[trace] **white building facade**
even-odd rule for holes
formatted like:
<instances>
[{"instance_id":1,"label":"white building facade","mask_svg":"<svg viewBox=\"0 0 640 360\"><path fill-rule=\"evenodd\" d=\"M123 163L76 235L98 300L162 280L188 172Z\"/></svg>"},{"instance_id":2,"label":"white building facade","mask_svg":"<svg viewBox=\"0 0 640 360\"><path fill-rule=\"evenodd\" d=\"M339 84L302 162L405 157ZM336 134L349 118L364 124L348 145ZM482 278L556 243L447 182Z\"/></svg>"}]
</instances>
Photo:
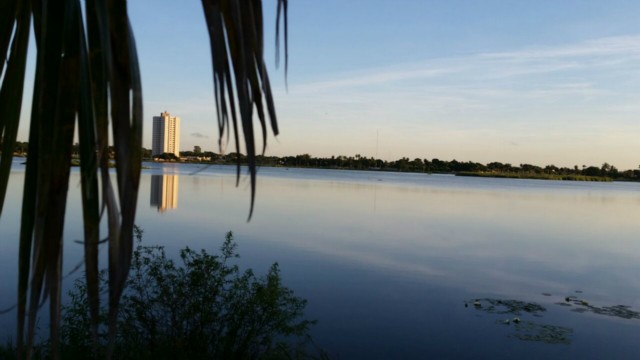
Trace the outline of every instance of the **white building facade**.
<instances>
[{"instance_id":1,"label":"white building facade","mask_svg":"<svg viewBox=\"0 0 640 360\"><path fill-rule=\"evenodd\" d=\"M152 145L152 156L156 156L165 153L172 153L179 157L180 139L180 117L173 117L166 111L157 116L153 116Z\"/></svg>"}]
</instances>

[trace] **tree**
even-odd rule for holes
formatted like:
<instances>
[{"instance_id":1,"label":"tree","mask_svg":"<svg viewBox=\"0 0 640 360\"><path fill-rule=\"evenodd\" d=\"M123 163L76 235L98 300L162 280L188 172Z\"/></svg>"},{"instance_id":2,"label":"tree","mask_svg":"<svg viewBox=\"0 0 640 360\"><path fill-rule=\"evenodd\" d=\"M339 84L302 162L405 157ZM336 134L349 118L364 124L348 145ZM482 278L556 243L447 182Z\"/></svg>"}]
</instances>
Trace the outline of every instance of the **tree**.
<instances>
[{"instance_id":1,"label":"tree","mask_svg":"<svg viewBox=\"0 0 640 360\"><path fill-rule=\"evenodd\" d=\"M99 301L98 292L98 250L100 214L103 208L108 226L109 334L113 341L121 293L130 268L133 245L133 231L142 155L142 95L135 41L129 22L126 0L86 0L83 7L78 0L64 0L54 3L44 0L2 0L0 4L0 74L4 73L0 87L0 135L3 140L0 161L0 217L5 196L17 134L24 86L27 51L32 20L37 54L29 139L29 154L26 167L20 233L17 344L20 358L25 347L27 359L34 336L36 315L41 298L48 298L50 306L50 330L53 358L57 358L57 341L59 333L62 238L74 132L78 125L87 290L95 338L97 333ZM240 153L240 136L244 141L252 184L250 217L255 196L256 152L253 116L256 112L265 151L268 126L278 134L277 120L268 76L263 59L263 29L261 0L202 0L212 54L214 89L220 137L233 131L236 147L236 153ZM285 71L287 55L287 0L278 0L276 34L279 39L280 19L283 14L285 45ZM117 187L113 186L109 177L109 130L112 131Z\"/></svg>"},{"instance_id":2,"label":"tree","mask_svg":"<svg viewBox=\"0 0 640 360\"><path fill-rule=\"evenodd\" d=\"M600 176L601 174L601 170L598 168L594 166L590 166L582 170L582 175L593 176Z\"/></svg>"},{"instance_id":3,"label":"tree","mask_svg":"<svg viewBox=\"0 0 640 360\"><path fill-rule=\"evenodd\" d=\"M173 153L164 153L154 157L154 159L159 159L167 161L179 161L179 157L177 156Z\"/></svg>"},{"instance_id":4,"label":"tree","mask_svg":"<svg viewBox=\"0 0 640 360\"><path fill-rule=\"evenodd\" d=\"M265 277L257 277L252 270L241 271L236 261L238 253L230 231L218 254L212 255L204 251L197 252L187 247L180 251L180 259L175 261L167 257L162 246L143 246L140 241L134 251L131 273L122 299L124 306L118 317L120 333L116 340L114 356L120 359L204 359L292 358L294 350L304 350L297 347L289 349L284 340L295 340L301 345L307 340L309 327L316 323L302 318L306 300L295 296L293 291L282 285L278 264L274 263ZM69 294L71 303L64 306L61 342L61 354L64 358L79 359L96 359L106 348L105 339L100 339L96 350L90 336L91 323L88 314L85 282L78 278ZM100 271L100 286L104 289L106 272ZM142 229L135 236L142 240ZM101 321L106 320L103 307Z\"/></svg>"}]
</instances>

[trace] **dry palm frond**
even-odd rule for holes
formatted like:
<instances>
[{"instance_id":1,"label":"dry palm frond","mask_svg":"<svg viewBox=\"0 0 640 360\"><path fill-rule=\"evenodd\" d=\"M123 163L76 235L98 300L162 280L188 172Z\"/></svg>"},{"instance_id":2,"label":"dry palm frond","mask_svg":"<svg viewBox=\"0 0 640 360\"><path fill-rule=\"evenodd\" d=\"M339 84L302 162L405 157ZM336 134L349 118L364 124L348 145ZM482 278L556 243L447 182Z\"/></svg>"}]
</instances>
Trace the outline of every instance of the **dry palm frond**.
<instances>
[{"instance_id":1,"label":"dry palm frond","mask_svg":"<svg viewBox=\"0 0 640 360\"><path fill-rule=\"evenodd\" d=\"M74 130L78 130L81 166L81 189L84 227L85 265L89 306L93 324L93 337L97 336L99 302L98 285L98 250L101 213L106 214L108 226L109 261L109 337L114 339L119 303L131 262L134 223L141 165L142 125L142 95L136 48L124 0L86 0L84 17L79 0L64 0L54 3L44 0L2 0L0 4L0 147L0 216L7 187L20 116L30 26L33 19L37 57L23 198L19 253L18 310L18 358L29 357L34 338L37 312L43 300L49 300L52 355L56 359L60 320L62 241ZM250 215L255 198L256 154L253 120L254 110L260 123L264 154L267 132L267 115L274 134L278 133L275 108L263 56L262 0L202 0L210 36L214 74L214 86L220 136L230 133L229 126L233 126L237 153L240 153L239 132L241 127L248 159L252 187ZM111 125L114 142L117 186L115 191L109 176L108 139ZM287 0L278 0L278 22L284 13L285 63L286 68Z\"/></svg>"},{"instance_id":2,"label":"dry palm frond","mask_svg":"<svg viewBox=\"0 0 640 360\"><path fill-rule=\"evenodd\" d=\"M115 257L120 258L114 272L117 279L125 278L128 270L127 246L131 241L140 165L141 127L141 108L139 77L135 55L125 60L125 70L109 48L109 31L113 28L104 19L123 18L127 29L115 31L131 36L124 1L111 3L119 6L120 13L106 8L104 1L87 1L87 10L92 49L98 56L89 57L79 1L70 0L59 6L47 6L46 2L34 2L31 10L27 1L4 2L0 26L2 44L12 43L7 71L2 83L2 89L12 88L13 92L2 92L0 98L0 109L8 115L2 125L4 142L1 195L5 192L17 127L24 79L24 61L28 39L29 19L33 16L37 50L37 62L29 141L31 145L26 170L20 242L18 314L18 346L22 349L28 298L29 302L28 344L33 340L36 314L41 299L49 298L51 310L51 332L54 355L59 319L61 251L63 226L69 175L72 139L77 115L80 138L86 272L93 317L97 316L98 303L97 284L97 251L99 218L98 163L102 171L104 205L109 209L110 239L120 251ZM118 160L118 180L125 179L119 189L121 212L112 193L108 172L106 152L108 124L106 116L109 82L113 88L110 95L112 106L121 110L112 109L113 128L122 131L115 144L122 154ZM134 93L133 112L128 107L129 91ZM113 293L118 297L116 279Z\"/></svg>"},{"instance_id":3,"label":"dry palm frond","mask_svg":"<svg viewBox=\"0 0 640 360\"><path fill-rule=\"evenodd\" d=\"M254 109L260 124L263 144L262 151L263 155L266 148L267 124L266 109L274 136L279 133L271 88L264 61L263 25L262 6L261 0L202 0L209 33L213 68L215 97L220 138L230 133L229 127L233 126L237 154L241 153L239 138L239 126L244 136L244 141L251 180L251 207L249 219L253 210L256 182L256 149L253 119ZM287 56L286 41L286 32L287 0L278 0L278 24L280 19L280 13L284 14L285 32L285 60ZM240 175L239 158L238 156L237 179ZM276 24L277 32L280 27Z\"/></svg>"}]
</instances>

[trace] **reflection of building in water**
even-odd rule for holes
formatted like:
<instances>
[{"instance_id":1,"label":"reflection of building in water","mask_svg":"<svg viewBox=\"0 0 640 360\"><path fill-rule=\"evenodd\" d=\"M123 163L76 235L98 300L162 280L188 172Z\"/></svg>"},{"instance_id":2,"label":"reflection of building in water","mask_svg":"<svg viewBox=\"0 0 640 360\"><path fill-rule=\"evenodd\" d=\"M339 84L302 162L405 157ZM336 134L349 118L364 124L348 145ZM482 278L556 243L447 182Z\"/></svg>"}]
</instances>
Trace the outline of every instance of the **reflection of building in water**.
<instances>
[{"instance_id":1,"label":"reflection of building in water","mask_svg":"<svg viewBox=\"0 0 640 360\"><path fill-rule=\"evenodd\" d=\"M167 210L177 208L178 202L178 175L152 175L151 180L151 184L150 205L157 207L159 212L163 212Z\"/></svg>"}]
</instances>

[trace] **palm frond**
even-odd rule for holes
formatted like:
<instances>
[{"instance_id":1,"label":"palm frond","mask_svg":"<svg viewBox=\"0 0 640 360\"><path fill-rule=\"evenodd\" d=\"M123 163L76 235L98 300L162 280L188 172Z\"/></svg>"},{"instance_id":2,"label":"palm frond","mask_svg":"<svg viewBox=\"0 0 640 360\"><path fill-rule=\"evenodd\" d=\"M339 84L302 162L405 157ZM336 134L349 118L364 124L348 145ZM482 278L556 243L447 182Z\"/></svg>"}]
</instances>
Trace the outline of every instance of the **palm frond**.
<instances>
[{"instance_id":1,"label":"palm frond","mask_svg":"<svg viewBox=\"0 0 640 360\"><path fill-rule=\"evenodd\" d=\"M110 262L113 278L110 299L111 313L116 314L119 299L130 261L134 219L140 170L142 135L141 85L134 44L128 20L125 1L111 2L108 9L104 0L87 1L88 44L79 0L66 0L63 6L44 6L42 2L36 2L32 10L37 50L36 73L30 132L30 148L25 179L21 231L18 308L18 347L23 349L25 328L27 335L27 358L35 335L35 320L41 301L49 299L51 321L52 355L56 357L59 320L63 229L73 136L77 115L80 147L83 213L85 233L85 265L94 337L97 333L99 300L97 282L100 205L98 180L102 183L103 203L109 223ZM118 192L115 196L109 177L107 147L109 122L107 108L110 99L116 152ZM11 86L10 77L5 77L2 86ZM7 72L24 76L24 71ZM12 100L4 95L0 101ZM110 330L115 333L115 320ZM112 43L119 44L112 52ZM56 27L47 24L65 24ZM133 101L128 100L133 91ZM27 8L26 18L31 17ZM97 170L103 175L98 179ZM29 323L25 326L26 313Z\"/></svg>"},{"instance_id":2,"label":"palm frond","mask_svg":"<svg viewBox=\"0 0 640 360\"><path fill-rule=\"evenodd\" d=\"M99 301L99 273L98 254L100 214L98 178L98 163L96 142L95 104L92 85L88 51L84 32L81 32L80 53L80 92L78 114L78 137L84 140L79 144L81 180L81 188L84 230L84 262L90 315L92 319L98 319L100 306ZM92 322L92 335L94 344L97 344L98 328L97 322Z\"/></svg>"},{"instance_id":3,"label":"palm frond","mask_svg":"<svg viewBox=\"0 0 640 360\"><path fill-rule=\"evenodd\" d=\"M236 153L240 154L239 129L241 125L251 181L251 203L249 216L250 220L254 207L256 186L256 149L253 118L255 109L261 130L262 154L266 150L267 134L267 113L274 136L279 133L273 98L264 60L262 0L202 0L203 7L209 33L212 56L214 89L220 138L231 132L229 126L233 126ZM287 27L286 23L287 9L287 0L279 0L277 12L278 24L280 20L280 14L284 13L285 31L285 58L287 55L286 43ZM240 160L238 156L237 179L240 175ZM266 115L264 109L265 105L267 109ZM279 33L279 26L275 27Z\"/></svg>"},{"instance_id":4,"label":"palm frond","mask_svg":"<svg viewBox=\"0 0 640 360\"><path fill-rule=\"evenodd\" d=\"M0 74L2 74L7 61L6 72L2 78L0 90L0 137L2 143L0 161L0 216L2 212L11 165L18 128L24 83L30 21L30 11L28 1L16 3L12 2L1 5L3 11L0 17L0 29L7 32L0 35ZM10 47L10 54L5 61L5 57Z\"/></svg>"},{"instance_id":5,"label":"palm frond","mask_svg":"<svg viewBox=\"0 0 640 360\"><path fill-rule=\"evenodd\" d=\"M76 127L79 135L82 207L83 211L85 268L93 337L97 339L99 302L98 277L98 248L102 216L106 215L109 251L109 337L114 340L120 299L131 263L134 224L141 167L142 123L142 89L135 42L129 21L126 0L86 0L84 17L79 0L63 0L53 5L47 1L5 0L0 3L0 115L0 137L2 141L0 160L0 216L10 174L13 150L16 142L23 93L29 33L32 19L37 53L29 133L29 150L25 175L20 235L18 281L18 358L29 357L35 334L37 312L44 301L49 300L52 356L56 360L60 320L62 247L73 138ZM266 150L267 126L277 135L278 127L273 97L264 61L262 0L202 0L209 33L212 56L214 88L220 138L234 134L236 153L240 153L240 132L247 152L251 182L251 218L256 192L256 139L253 118L255 113L261 130L262 154ZM114 142L117 186L115 191L109 175L108 139L110 125ZM278 22L284 13L285 69L287 60L287 0L278 0Z\"/></svg>"},{"instance_id":6,"label":"palm frond","mask_svg":"<svg viewBox=\"0 0 640 360\"><path fill-rule=\"evenodd\" d=\"M0 114L4 114L0 120L0 135L2 139L2 154L0 158L0 214L1 216L7 187L12 159L13 149L16 138L23 92L29 29L31 25L31 11L28 2L7 1L2 3L0 17L0 61L0 74L5 70L0 89ZM30 264L31 241L24 241L21 234L19 249L18 330L22 335L24 327L24 318L26 311L26 294L28 286L28 276ZM24 195L26 207L33 211L34 193L25 191ZM22 349L22 337L18 336L18 342L19 356ZM5 69L5 57L9 48L9 43L11 44L7 65ZM22 226L27 222L33 222L32 218L22 219ZM35 186L35 183L25 184L25 186Z\"/></svg>"},{"instance_id":7,"label":"palm frond","mask_svg":"<svg viewBox=\"0 0 640 360\"><path fill-rule=\"evenodd\" d=\"M135 43L129 22L125 1L110 3L108 7L111 51L112 55L109 69L112 123L121 218L119 237L110 237L109 244L109 333L112 345L115 338L117 317L120 299L130 267L133 248L133 232L142 157L142 91Z\"/></svg>"},{"instance_id":8,"label":"palm frond","mask_svg":"<svg viewBox=\"0 0 640 360\"><path fill-rule=\"evenodd\" d=\"M278 4L276 22L276 34L275 38L276 44L276 66L280 65L279 64L280 48L280 27L281 21L280 17L281 13L284 19L282 23L284 28L284 37L285 41L284 44L285 66L285 84L287 83L288 63L288 4L288 0L278 0Z\"/></svg>"},{"instance_id":9,"label":"palm frond","mask_svg":"<svg viewBox=\"0 0 640 360\"><path fill-rule=\"evenodd\" d=\"M32 261L29 306L28 351L33 341L36 315L42 298L49 299L50 313L50 336L54 339L58 339L61 293L62 242L75 120L78 108L80 51L79 46L79 39L82 29L77 25L82 23L78 1L66 1L63 6L44 6L40 9L35 9L38 16L34 16L34 29L38 43L37 72L34 88L38 89L34 102L38 104L38 109L32 113L31 127L37 131L37 162L30 164L36 166L38 176L35 187L35 212L27 215L33 217L34 221L32 245ZM52 354L55 359L57 352L57 341L52 341ZM52 29L49 25L61 21L63 25Z\"/></svg>"}]
</instances>

